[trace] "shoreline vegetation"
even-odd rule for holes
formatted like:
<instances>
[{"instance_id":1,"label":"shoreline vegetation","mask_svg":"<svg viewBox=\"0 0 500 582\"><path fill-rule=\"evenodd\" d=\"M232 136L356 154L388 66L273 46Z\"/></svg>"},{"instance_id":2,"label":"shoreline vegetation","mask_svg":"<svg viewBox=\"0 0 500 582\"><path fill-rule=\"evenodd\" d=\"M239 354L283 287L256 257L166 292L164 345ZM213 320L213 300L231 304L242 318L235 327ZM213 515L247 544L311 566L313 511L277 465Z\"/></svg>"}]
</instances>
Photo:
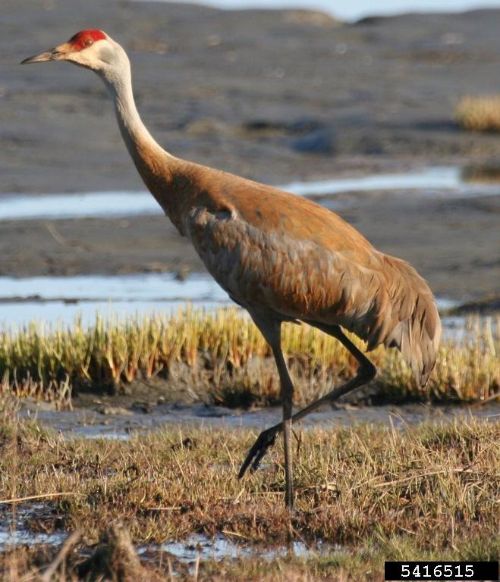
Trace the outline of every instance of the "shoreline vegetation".
<instances>
[{"instance_id":1,"label":"shoreline vegetation","mask_svg":"<svg viewBox=\"0 0 500 582\"><path fill-rule=\"evenodd\" d=\"M125 321L106 320L98 316L93 326L86 327L77 319L71 327L46 327L34 324L18 330L0 332L0 388L2 393L34 397L59 403L63 407L71 404L72 395L84 392L111 393L127 392L136 381L155 381L166 398L185 390L192 399L232 407L268 406L279 402L279 384L269 347L249 318L232 308L209 312L188 307L172 315L129 319ZM500 386L500 320L491 318L469 317L465 338L459 341L447 340L442 342L436 367L426 388L422 391L414 383L409 369L397 351L378 348L369 355L378 369L377 378L362 395L361 400L368 403L417 401L471 403L495 398ZM353 376L357 363L334 339L306 325L286 324L284 328L283 345L296 386L295 404L302 405L321 396L335 384Z\"/></svg>"},{"instance_id":2,"label":"shoreline vegetation","mask_svg":"<svg viewBox=\"0 0 500 582\"><path fill-rule=\"evenodd\" d=\"M297 511L290 517L282 503L284 483L281 441L272 449L261 469L240 482L236 477L238 464L255 437L254 432L223 429L171 428L144 435L133 435L127 441L68 438L30 422L16 419L14 400L4 399L0 413L0 513L10 535L60 534L59 543L15 545L6 535L0 558L1 579L77 580L113 579L244 580L383 580L383 562L388 559L495 560L500 549L498 526L499 423L476 419L442 424L425 423L400 429L373 425L305 431L298 438L296 473ZM193 536L226 544L231 550L218 556L191 545ZM167 545L170 541L195 556L189 561L184 561ZM289 539L307 549L295 555Z\"/></svg>"},{"instance_id":3,"label":"shoreline vegetation","mask_svg":"<svg viewBox=\"0 0 500 582\"><path fill-rule=\"evenodd\" d=\"M457 122L459 126L466 130L476 132L487 132L496 133L500 132L500 95L486 95L484 96L466 96L460 99L456 107L455 116Z\"/></svg>"}]
</instances>

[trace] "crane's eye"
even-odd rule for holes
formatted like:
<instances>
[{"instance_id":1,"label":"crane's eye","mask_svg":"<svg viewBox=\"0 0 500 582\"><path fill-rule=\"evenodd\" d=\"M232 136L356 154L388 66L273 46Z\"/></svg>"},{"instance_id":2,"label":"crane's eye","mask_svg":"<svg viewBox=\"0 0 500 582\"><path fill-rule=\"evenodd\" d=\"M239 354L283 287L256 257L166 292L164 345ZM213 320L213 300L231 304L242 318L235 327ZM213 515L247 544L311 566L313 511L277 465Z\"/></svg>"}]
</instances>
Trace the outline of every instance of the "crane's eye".
<instances>
[{"instance_id":1,"label":"crane's eye","mask_svg":"<svg viewBox=\"0 0 500 582\"><path fill-rule=\"evenodd\" d=\"M84 43L85 47L87 47L91 46L94 42L94 40L90 38L89 38L87 39L86 39Z\"/></svg>"}]
</instances>

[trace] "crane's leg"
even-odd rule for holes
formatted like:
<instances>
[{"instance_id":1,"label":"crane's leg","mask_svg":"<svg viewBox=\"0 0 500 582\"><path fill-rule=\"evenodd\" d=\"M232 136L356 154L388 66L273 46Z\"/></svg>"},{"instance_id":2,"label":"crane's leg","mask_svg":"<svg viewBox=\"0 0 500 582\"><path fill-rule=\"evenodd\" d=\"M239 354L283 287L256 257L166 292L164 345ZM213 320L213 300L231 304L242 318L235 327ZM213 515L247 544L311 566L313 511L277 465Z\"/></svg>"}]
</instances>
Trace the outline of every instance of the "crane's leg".
<instances>
[{"instance_id":1,"label":"crane's leg","mask_svg":"<svg viewBox=\"0 0 500 582\"><path fill-rule=\"evenodd\" d=\"M301 419L325 403L332 403L353 390L362 386L374 378L376 374L376 368L360 350L349 340L338 326L331 326L315 323L317 322L307 322L339 340L359 362L358 372L354 378L334 389L326 395L310 404L292 416L291 421L295 422ZM274 444L276 437L280 431L284 429L284 423L279 423L261 433L250 450L240 469L239 478L242 478L250 465L252 470L256 470L267 451Z\"/></svg>"},{"instance_id":2,"label":"crane's leg","mask_svg":"<svg viewBox=\"0 0 500 582\"><path fill-rule=\"evenodd\" d=\"M288 371L281 347L281 321L267 318L251 313L252 318L270 346L273 352L279 375L283 410L283 420L280 425L284 438L285 468L285 501L287 508L293 509L294 494L293 488L292 445L291 439L292 437L292 406L294 387ZM273 444L277 433L277 431L273 438Z\"/></svg>"}]
</instances>

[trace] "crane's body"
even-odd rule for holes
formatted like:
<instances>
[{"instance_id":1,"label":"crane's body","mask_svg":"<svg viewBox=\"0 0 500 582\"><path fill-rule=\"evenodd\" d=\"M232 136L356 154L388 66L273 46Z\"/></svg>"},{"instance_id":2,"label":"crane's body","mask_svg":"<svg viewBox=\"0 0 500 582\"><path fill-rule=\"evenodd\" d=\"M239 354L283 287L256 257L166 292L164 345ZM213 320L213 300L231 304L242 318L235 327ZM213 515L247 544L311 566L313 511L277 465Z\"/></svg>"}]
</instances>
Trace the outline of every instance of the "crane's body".
<instances>
[{"instance_id":1,"label":"crane's body","mask_svg":"<svg viewBox=\"0 0 500 582\"><path fill-rule=\"evenodd\" d=\"M406 262L377 251L360 233L336 214L309 200L230 174L180 160L170 161L173 179L169 186L150 184L150 189L181 234L189 238L210 273L227 292L233 300L251 312L267 310L282 320L312 321L329 325L339 325L368 342L369 349L381 344L396 346L403 350L416 372L425 378L430 371L439 321L436 314L433 296L424 280ZM171 188L176 190L184 180L182 204L171 204L169 193ZM429 353L419 353L420 339L431 341Z\"/></svg>"},{"instance_id":2,"label":"crane's body","mask_svg":"<svg viewBox=\"0 0 500 582\"><path fill-rule=\"evenodd\" d=\"M235 302L247 309L272 348L280 376L284 411L283 422L262 433L242 466L240 477L251 464L255 469L279 431L285 435L286 495L287 505L292 506L290 427L292 420L297 420L324 402L329 402L365 383L375 375L374 367L343 333L341 328L348 330L367 342L369 351L380 344L399 348L410 365L418 382L425 384L434 366L441 328L433 296L427 284L408 263L376 250L360 233L336 214L311 201L250 180L174 157L159 146L142 123L134 102L129 61L123 49L100 30L81 31L62 46L23 62L41 62L51 60L67 60L94 70L102 77L112 96L121 133L143 181L181 234L189 238L210 273ZM283 321L301 321L313 325L340 340L360 362L357 377L292 416L293 387L280 347L280 326Z\"/></svg>"}]
</instances>

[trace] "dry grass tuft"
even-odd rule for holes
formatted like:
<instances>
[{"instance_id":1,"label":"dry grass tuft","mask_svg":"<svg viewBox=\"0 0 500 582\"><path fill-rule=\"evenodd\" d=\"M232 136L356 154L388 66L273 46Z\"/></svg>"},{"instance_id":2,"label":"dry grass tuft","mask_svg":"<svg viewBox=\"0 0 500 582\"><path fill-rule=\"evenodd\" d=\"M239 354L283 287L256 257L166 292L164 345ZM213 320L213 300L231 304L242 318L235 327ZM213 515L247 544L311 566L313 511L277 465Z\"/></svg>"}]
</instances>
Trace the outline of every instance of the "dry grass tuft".
<instances>
[{"instance_id":1,"label":"dry grass tuft","mask_svg":"<svg viewBox=\"0 0 500 582\"><path fill-rule=\"evenodd\" d=\"M459 125L465 129L473 131L486 132L500 132L500 96L484 96L480 97L466 96L459 101L455 111L455 117Z\"/></svg>"},{"instance_id":2,"label":"dry grass tuft","mask_svg":"<svg viewBox=\"0 0 500 582\"><path fill-rule=\"evenodd\" d=\"M77 569L79 578L87 578L107 580L128 581L150 580L152 582L161 579L152 576L142 565L132 542L127 528L118 522L112 525L103 535L99 544L90 557L82 562Z\"/></svg>"}]
</instances>

